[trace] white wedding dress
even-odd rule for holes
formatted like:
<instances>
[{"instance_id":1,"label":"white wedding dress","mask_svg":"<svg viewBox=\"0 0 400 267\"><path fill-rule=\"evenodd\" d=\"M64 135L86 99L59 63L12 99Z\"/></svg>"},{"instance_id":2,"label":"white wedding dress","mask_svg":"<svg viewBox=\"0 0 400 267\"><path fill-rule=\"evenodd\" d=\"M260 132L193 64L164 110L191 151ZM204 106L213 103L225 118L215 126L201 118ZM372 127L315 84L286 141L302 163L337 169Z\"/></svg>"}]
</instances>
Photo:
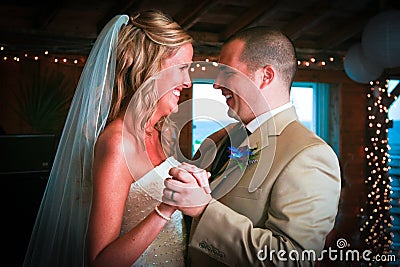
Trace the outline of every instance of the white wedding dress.
<instances>
[{"instance_id":1,"label":"white wedding dress","mask_svg":"<svg viewBox=\"0 0 400 267\"><path fill-rule=\"evenodd\" d=\"M171 156L161 164L153 169L137 181L133 182L131 186L126 205L121 230L121 235L123 235L140 222L150 213L154 210L155 206L161 203L162 193L164 186L163 182L165 178L169 177L168 171L172 167L181 164ZM184 266L184 256L186 249L186 235L182 212L176 210L172 216L170 221L167 222L163 229L156 238L132 266Z\"/></svg>"}]
</instances>

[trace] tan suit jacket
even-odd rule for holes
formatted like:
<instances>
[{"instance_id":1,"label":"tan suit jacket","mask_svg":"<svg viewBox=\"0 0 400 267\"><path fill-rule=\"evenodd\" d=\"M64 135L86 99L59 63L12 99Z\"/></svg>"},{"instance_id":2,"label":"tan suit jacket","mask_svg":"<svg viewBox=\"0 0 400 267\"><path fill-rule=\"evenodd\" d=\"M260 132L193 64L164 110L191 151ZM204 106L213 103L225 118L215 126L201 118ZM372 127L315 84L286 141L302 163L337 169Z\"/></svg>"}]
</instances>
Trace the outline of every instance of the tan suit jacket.
<instances>
[{"instance_id":1,"label":"tan suit jacket","mask_svg":"<svg viewBox=\"0 0 400 267\"><path fill-rule=\"evenodd\" d=\"M214 198L208 205L199 221L193 221L190 233L188 256L188 266L312 266L324 246L326 236L333 227L337 212L340 192L340 172L338 160L333 150L321 139L298 122L294 107L279 113L262 125L241 144L261 148L257 163L249 164L242 172L239 167L230 169L211 183ZM219 148L224 141L219 132L212 137ZM206 152L203 158L206 161L215 154L209 156ZM213 151L203 146L202 151ZM211 142L205 142L206 147Z\"/></svg>"}]
</instances>

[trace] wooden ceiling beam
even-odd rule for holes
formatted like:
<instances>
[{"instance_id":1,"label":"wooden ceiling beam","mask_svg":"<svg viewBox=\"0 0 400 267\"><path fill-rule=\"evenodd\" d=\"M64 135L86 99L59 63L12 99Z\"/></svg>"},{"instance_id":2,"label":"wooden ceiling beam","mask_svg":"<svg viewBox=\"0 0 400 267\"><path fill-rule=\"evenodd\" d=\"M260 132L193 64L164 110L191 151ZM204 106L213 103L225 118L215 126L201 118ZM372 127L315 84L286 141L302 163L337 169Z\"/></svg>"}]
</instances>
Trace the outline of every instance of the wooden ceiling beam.
<instances>
[{"instance_id":1,"label":"wooden ceiling beam","mask_svg":"<svg viewBox=\"0 0 400 267\"><path fill-rule=\"evenodd\" d=\"M113 18L115 15L120 14L129 14L129 10L130 11L136 8L140 5L143 0L124 0L122 1L117 1L115 5L109 10L107 14L104 15L102 19L100 19L97 23L97 32L100 32L109 20Z\"/></svg>"},{"instance_id":2,"label":"wooden ceiling beam","mask_svg":"<svg viewBox=\"0 0 400 267\"><path fill-rule=\"evenodd\" d=\"M189 30L195 23L197 23L201 16L208 12L208 11L218 3L218 0L196 0L198 1L194 1L190 2L190 5L187 5L179 11L179 13L174 16L174 18L185 30Z\"/></svg>"},{"instance_id":3,"label":"wooden ceiling beam","mask_svg":"<svg viewBox=\"0 0 400 267\"><path fill-rule=\"evenodd\" d=\"M274 16L279 13L280 6L278 5L282 5L282 3L278 3L278 1L275 1L271 7L266 11L255 19L252 23L251 23L246 27L251 27L261 25L263 20L270 18L268 17Z\"/></svg>"},{"instance_id":4,"label":"wooden ceiling beam","mask_svg":"<svg viewBox=\"0 0 400 267\"><path fill-rule=\"evenodd\" d=\"M188 33L193 37L194 41L195 44L208 45L217 46L221 46L222 44L217 33L206 32L196 31L190 31L189 29Z\"/></svg>"},{"instance_id":5,"label":"wooden ceiling beam","mask_svg":"<svg viewBox=\"0 0 400 267\"><path fill-rule=\"evenodd\" d=\"M56 34L54 33L51 34L35 32L20 31L17 33L9 33L11 32L0 31L0 35L2 36L2 42L4 42L7 50L10 51L22 51L31 53L35 52L40 52L42 53L44 49L49 50L53 53L63 53L68 54L73 53L81 55L87 55L90 51L94 42L94 38L89 38L73 36L61 33Z\"/></svg>"},{"instance_id":6,"label":"wooden ceiling beam","mask_svg":"<svg viewBox=\"0 0 400 267\"><path fill-rule=\"evenodd\" d=\"M345 21L345 22L341 28L336 28L326 33L318 40L317 40L316 44L320 49L325 50L333 49L354 36L360 33L363 29L365 25L371 17L371 14L363 14L354 17Z\"/></svg>"},{"instance_id":7,"label":"wooden ceiling beam","mask_svg":"<svg viewBox=\"0 0 400 267\"><path fill-rule=\"evenodd\" d=\"M331 14L328 2L324 1L320 1L317 5L313 6L309 11L304 13L300 16L290 22L287 26L281 30L288 35L293 41L299 38L305 32L309 29L322 22L325 18Z\"/></svg>"},{"instance_id":8,"label":"wooden ceiling beam","mask_svg":"<svg viewBox=\"0 0 400 267\"><path fill-rule=\"evenodd\" d=\"M42 30L46 29L48 25L52 22L54 18L60 11L63 5L64 0L50 2L53 4L42 4L42 6L39 10L38 14L36 15L35 16L35 28Z\"/></svg>"},{"instance_id":9,"label":"wooden ceiling beam","mask_svg":"<svg viewBox=\"0 0 400 267\"><path fill-rule=\"evenodd\" d=\"M234 20L226 30L222 33L221 34L221 39L224 40L232 35L238 31L248 26L256 20L275 5L277 1L275 0L260 0L254 5L245 12L239 17Z\"/></svg>"}]
</instances>

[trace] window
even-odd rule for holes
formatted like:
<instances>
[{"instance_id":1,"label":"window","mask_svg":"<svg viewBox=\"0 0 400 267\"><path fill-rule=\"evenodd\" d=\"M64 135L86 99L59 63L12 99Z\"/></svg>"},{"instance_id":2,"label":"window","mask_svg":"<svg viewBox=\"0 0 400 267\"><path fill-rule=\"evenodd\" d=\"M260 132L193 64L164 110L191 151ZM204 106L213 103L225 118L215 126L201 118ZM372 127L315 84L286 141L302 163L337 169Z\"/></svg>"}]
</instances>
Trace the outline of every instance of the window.
<instances>
[{"instance_id":1,"label":"window","mask_svg":"<svg viewBox=\"0 0 400 267\"><path fill-rule=\"evenodd\" d=\"M312 84L306 84L302 85L298 84L291 87L291 101L296 108L296 111L300 121L308 128L314 132L316 131L316 126L314 112L314 89Z\"/></svg>"},{"instance_id":2,"label":"window","mask_svg":"<svg viewBox=\"0 0 400 267\"><path fill-rule=\"evenodd\" d=\"M195 82L193 85L193 114L192 151L193 155L197 150L203 140L210 134L235 121L227 115L228 108L226 105L225 98L221 94L220 90L214 90L211 83L201 83ZM296 108L300 121L307 127L328 142L329 136L329 86L326 84L297 82L293 84L291 91L291 100ZM210 105L202 103L200 99L211 99L223 105L225 111L213 112L218 118L210 118L210 116L204 116L210 109ZM336 152L338 150L334 148Z\"/></svg>"},{"instance_id":3,"label":"window","mask_svg":"<svg viewBox=\"0 0 400 267\"><path fill-rule=\"evenodd\" d=\"M220 90L214 89L212 83L193 83L193 119L192 142L192 154L193 156L202 142L207 136L229 124L236 121L227 115L228 108L226 104L225 97L222 95ZM211 111L214 114L207 114Z\"/></svg>"},{"instance_id":4,"label":"window","mask_svg":"<svg viewBox=\"0 0 400 267\"><path fill-rule=\"evenodd\" d=\"M393 224L392 228L393 234L393 241L392 246L393 254L399 256L400 252L400 104L397 99L389 108L388 117L392 122L392 126L388 132L388 144L390 148L389 153L390 160L389 165L391 168L388 173L392 179L391 184L392 195L391 193L392 202L391 203L392 207L390 211L392 215L393 219ZM388 85L388 91L389 93L399 84L400 80L390 80Z\"/></svg>"},{"instance_id":5,"label":"window","mask_svg":"<svg viewBox=\"0 0 400 267\"><path fill-rule=\"evenodd\" d=\"M329 85L320 83L316 83L294 82L291 91L291 100L295 107L300 121L311 130L327 142L330 143L329 136L329 94L330 96Z\"/></svg>"}]
</instances>

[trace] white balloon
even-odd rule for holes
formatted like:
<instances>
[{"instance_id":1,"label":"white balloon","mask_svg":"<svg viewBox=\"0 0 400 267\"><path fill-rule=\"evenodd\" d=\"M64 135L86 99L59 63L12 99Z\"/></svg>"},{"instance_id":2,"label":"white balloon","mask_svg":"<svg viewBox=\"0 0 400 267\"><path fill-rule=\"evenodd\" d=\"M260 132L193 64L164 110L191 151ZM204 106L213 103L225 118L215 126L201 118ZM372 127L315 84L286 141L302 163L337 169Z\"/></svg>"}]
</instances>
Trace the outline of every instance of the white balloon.
<instances>
[{"instance_id":1,"label":"white balloon","mask_svg":"<svg viewBox=\"0 0 400 267\"><path fill-rule=\"evenodd\" d=\"M368 56L369 59L379 64L384 68L392 68L400 66L400 10L389 10L378 14L370 19L363 31L361 44L362 44L363 53Z\"/></svg>"},{"instance_id":2,"label":"white balloon","mask_svg":"<svg viewBox=\"0 0 400 267\"><path fill-rule=\"evenodd\" d=\"M349 49L345 56L344 61L344 69L349 78L359 83L368 83L373 80L376 80L382 74L383 70L381 66L370 61L362 52L361 45L360 43L356 43Z\"/></svg>"}]
</instances>

